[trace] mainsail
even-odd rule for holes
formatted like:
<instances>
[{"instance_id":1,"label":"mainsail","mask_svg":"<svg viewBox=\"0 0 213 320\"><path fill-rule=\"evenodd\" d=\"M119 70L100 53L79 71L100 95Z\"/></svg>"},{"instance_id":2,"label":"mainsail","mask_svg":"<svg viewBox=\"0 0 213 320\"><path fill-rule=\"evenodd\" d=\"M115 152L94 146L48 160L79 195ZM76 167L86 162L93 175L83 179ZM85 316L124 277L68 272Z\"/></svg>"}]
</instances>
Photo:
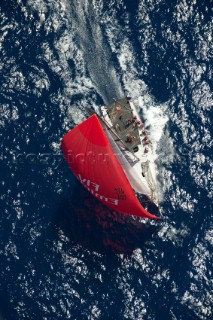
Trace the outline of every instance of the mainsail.
<instances>
[{"instance_id":1,"label":"mainsail","mask_svg":"<svg viewBox=\"0 0 213 320\"><path fill-rule=\"evenodd\" d=\"M62 140L62 149L68 163L76 177L97 199L110 208L124 214L128 214L146 218L158 219L157 217L151 214L144 209L138 200L124 172L116 154L111 146L106 134L96 114L95 114L67 133Z\"/></svg>"}]
</instances>

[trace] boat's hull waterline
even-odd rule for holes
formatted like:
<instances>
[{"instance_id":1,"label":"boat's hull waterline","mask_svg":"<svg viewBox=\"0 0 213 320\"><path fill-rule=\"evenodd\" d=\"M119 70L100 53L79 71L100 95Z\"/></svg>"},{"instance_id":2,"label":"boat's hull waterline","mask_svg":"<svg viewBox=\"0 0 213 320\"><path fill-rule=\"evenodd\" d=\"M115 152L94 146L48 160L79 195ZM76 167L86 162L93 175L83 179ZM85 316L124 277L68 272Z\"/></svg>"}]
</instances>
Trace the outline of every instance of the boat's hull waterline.
<instances>
[{"instance_id":1,"label":"boat's hull waterline","mask_svg":"<svg viewBox=\"0 0 213 320\"><path fill-rule=\"evenodd\" d=\"M128 214L146 218L156 219L156 216L146 211L140 203L137 197L136 193L142 194L155 203L157 202L157 186L154 157L151 144L146 134L146 130L140 120L133 103L128 97L123 99L116 100L111 104L101 108L101 115L94 114L66 134L62 140L62 149L70 167L77 178L98 200L106 205L110 208L124 214Z\"/></svg>"}]
</instances>

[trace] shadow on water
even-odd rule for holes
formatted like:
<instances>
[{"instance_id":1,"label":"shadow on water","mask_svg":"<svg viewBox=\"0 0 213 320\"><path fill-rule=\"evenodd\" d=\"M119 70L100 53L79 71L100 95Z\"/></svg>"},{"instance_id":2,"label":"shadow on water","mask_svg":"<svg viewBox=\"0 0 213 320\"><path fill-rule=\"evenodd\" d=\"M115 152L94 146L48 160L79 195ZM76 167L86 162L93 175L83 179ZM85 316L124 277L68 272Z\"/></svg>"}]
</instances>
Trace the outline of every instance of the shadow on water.
<instances>
[{"instance_id":1,"label":"shadow on water","mask_svg":"<svg viewBox=\"0 0 213 320\"><path fill-rule=\"evenodd\" d=\"M92 251L104 253L131 254L135 248L143 248L145 242L151 240L158 230L158 226L148 223L142 223L139 218L121 214L111 210L107 207L103 205L95 198L82 186L76 181L76 186L72 194L63 199L56 213L56 218L55 222L57 227L61 229L70 240L75 242Z\"/></svg>"}]
</instances>

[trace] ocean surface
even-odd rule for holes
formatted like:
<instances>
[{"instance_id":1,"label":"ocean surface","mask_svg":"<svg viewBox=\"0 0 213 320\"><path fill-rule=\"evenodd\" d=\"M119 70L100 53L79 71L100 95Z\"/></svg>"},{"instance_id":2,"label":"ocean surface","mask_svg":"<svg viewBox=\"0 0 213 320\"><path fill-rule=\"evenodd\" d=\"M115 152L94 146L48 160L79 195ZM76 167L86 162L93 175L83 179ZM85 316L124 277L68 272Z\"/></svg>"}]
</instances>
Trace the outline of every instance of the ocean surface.
<instances>
[{"instance_id":1,"label":"ocean surface","mask_svg":"<svg viewBox=\"0 0 213 320\"><path fill-rule=\"evenodd\" d=\"M0 320L13 320L101 319L112 320L183 320L212 319L212 197L212 161L210 149L212 142L212 125L210 121L210 109L212 105L211 82L211 48L212 44L211 1L206 0L6 0L0 0L0 141L1 145L0 162L1 170L0 231ZM86 107L100 108L103 104L110 103L114 97L120 98L128 94L134 99L136 107L143 117L157 155L159 182L160 209L164 219L157 221L149 221L122 215L111 211L98 202L76 180L63 157L61 149L61 139L64 134L87 117Z\"/></svg>"}]
</instances>

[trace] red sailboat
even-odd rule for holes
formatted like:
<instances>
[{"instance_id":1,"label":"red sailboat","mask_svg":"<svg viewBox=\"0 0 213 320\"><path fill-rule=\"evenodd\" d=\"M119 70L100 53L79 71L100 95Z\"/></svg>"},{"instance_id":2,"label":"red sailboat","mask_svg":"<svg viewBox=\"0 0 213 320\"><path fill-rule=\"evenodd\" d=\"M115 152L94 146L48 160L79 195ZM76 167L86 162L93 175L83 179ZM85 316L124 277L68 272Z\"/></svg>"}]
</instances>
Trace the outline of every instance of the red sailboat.
<instances>
[{"instance_id":1,"label":"red sailboat","mask_svg":"<svg viewBox=\"0 0 213 320\"><path fill-rule=\"evenodd\" d=\"M121 156L120 151L131 152L125 145L114 130L104 119L99 117L97 114L94 114L74 128L65 135L62 140L62 150L69 165L76 177L90 193L94 196L101 202L110 208L119 212L144 218L158 219L157 217L146 211L140 203L137 197L127 173L126 173L120 157ZM116 139L120 144L119 152L114 146ZM120 108L116 108L115 104L115 109L120 112ZM109 140L109 133L111 137Z\"/></svg>"}]
</instances>

